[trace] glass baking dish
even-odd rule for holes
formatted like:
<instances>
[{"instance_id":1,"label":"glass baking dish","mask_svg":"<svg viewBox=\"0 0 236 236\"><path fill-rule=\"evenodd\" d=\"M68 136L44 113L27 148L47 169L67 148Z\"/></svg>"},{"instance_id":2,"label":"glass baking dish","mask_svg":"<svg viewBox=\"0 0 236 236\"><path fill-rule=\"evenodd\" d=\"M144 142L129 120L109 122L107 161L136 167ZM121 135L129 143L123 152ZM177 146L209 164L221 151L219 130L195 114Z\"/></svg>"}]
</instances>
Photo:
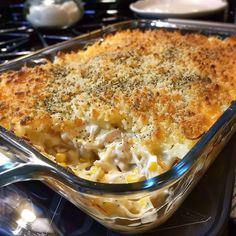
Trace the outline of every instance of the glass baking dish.
<instances>
[{"instance_id":1,"label":"glass baking dish","mask_svg":"<svg viewBox=\"0 0 236 236\"><path fill-rule=\"evenodd\" d=\"M206 171L209 166L236 130L236 102L232 102L231 106L226 110L216 122L201 138L185 157L168 171L158 176L140 182L127 184L111 184L94 182L83 179L76 176L69 170L58 165L46 158L33 147L20 138L16 137L10 132L0 126L0 186L4 186L18 181L35 180L41 180L53 189L62 195L96 220L107 227L116 231L127 233L140 233L155 227L168 219L177 209L197 182ZM178 20L173 20L135 20L118 23L82 36L77 37L69 41L54 45L36 52L30 55L9 62L0 66L0 71L13 70L19 70L23 65L32 66L41 63L45 63L45 59L53 60L56 55L59 51L67 52L80 49L97 41L102 40L107 33L115 32L121 29L129 29L138 28L142 29L159 28L170 30L179 30L184 33L193 32L198 32L209 35L216 35L219 37L224 37L236 34L236 26L232 25L206 22ZM140 214L129 209L125 206L138 204L150 204L145 213Z\"/></svg>"}]
</instances>

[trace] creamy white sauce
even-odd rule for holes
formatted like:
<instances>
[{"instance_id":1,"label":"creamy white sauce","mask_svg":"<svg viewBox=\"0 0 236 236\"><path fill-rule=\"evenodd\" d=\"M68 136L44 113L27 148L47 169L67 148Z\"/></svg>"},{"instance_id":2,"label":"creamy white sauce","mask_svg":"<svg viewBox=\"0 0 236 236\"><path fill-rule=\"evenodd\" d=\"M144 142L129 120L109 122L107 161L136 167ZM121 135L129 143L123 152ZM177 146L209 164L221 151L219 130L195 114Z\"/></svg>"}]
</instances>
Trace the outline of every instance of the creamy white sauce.
<instances>
[{"instance_id":1,"label":"creamy white sauce","mask_svg":"<svg viewBox=\"0 0 236 236\"><path fill-rule=\"evenodd\" d=\"M185 156L190 149L188 145L183 143L177 143L173 145L166 143L161 146L162 150L158 156L151 154L149 150L136 139L133 133L123 133L117 129L101 129L98 124L89 123L82 126L79 130L84 130L90 138L86 141L82 139L73 139L74 146L78 152L78 156L87 158L92 157L96 154L98 159L89 164L101 168L106 174L104 181L109 183L116 182L126 182L126 177L130 175L132 176L136 176L138 182L138 179L145 176L146 179L156 176L162 173L172 166L177 161ZM62 132L61 135L62 140L69 142L70 138L66 132ZM87 173L91 179L90 170L84 170L82 175L85 174L85 179ZM131 145L128 141L129 138L137 140ZM96 174L92 175L94 181L96 181ZM160 166L159 160L164 164Z\"/></svg>"}]
</instances>

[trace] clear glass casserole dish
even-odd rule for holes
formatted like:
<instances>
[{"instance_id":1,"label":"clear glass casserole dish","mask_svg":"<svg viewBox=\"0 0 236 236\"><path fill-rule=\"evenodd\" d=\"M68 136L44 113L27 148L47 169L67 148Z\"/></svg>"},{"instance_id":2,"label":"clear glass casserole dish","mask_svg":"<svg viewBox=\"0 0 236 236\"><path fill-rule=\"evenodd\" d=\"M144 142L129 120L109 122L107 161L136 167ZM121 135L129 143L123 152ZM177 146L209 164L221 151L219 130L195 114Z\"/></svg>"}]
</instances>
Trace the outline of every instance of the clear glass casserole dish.
<instances>
[{"instance_id":1,"label":"clear glass casserole dish","mask_svg":"<svg viewBox=\"0 0 236 236\"><path fill-rule=\"evenodd\" d=\"M62 195L96 220L107 227L120 232L129 233L139 233L155 227L165 221L176 211L178 207L201 177L235 131L236 127L236 104L234 101L231 106L227 109L212 127L201 138L185 157L168 171L158 176L140 182L127 184L109 184L89 181L78 177L73 174L68 170L58 165L46 158L34 148L21 139L16 137L11 133L0 127L0 186L2 186L19 181L23 181L33 179L41 180ZM167 21L135 20L116 24L105 28L60 44L54 45L25 57L15 60L1 66L0 71L13 70L20 69L23 65L32 66L40 63L44 63L45 59L53 60L58 51L66 52L83 48L86 45L91 44L102 39L107 33L111 33L121 29L130 29L137 28L141 29L160 28L169 30L178 29L184 32L198 32L209 35L216 35L220 37L224 37L232 35L236 33L236 27L233 25L206 23L191 21L171 20ZM145 206L146 211L141 214L130 207L135 205L140 207Z\"/></svg>"}]
</instances>

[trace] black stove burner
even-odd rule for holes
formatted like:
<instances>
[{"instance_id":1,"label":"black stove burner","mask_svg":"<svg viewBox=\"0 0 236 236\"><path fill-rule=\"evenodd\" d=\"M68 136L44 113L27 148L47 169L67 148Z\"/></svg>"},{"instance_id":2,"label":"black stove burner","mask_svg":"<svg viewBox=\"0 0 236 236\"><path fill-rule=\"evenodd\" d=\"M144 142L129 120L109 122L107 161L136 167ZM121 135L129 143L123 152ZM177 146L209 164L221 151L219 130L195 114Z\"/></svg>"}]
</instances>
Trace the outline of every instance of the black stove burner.
<instances>
[{"instance_id":1,"label":"black stove burner","mask_svg":"<svg viewBox=\"0 0 236 236\"><path fill-rule=\"evenodd\" d=\"M24 5L23 3L13 4L1 11L2 13L0 20L0 64L17 57L29 54L31 52L50 45L73 38L74 37L86 33L92 30L96 30L109 24L130 19L134 17L129 10L128 6L131 1L119 1L123 4L118 4L117 1L111 0L105 0L103 1L86 1L83 19L77 24L69 29L59 30L39 30L33 27L26 21L23 13Z\"/></svg>"}]
</instances>

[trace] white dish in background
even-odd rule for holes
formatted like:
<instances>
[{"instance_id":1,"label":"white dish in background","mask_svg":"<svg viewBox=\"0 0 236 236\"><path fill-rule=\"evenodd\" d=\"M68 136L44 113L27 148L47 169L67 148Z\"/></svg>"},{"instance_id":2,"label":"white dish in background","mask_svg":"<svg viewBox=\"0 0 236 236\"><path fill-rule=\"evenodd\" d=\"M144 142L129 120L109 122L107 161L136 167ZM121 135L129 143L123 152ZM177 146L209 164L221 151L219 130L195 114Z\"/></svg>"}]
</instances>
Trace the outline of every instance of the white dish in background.
<instances>
[{"instance_id":1,"label":"white dish in background","mask_svg":"<svg viewBox=\"0 0 236 236\"><path fill-rule=\"evenodd\" d=\"M227 2L223 0L140 0L130 5L130 9L136 13L143 16L150 17L191 17L210 14L217 11L225 9L227 6Z\"/></svg>"}]
</instances>

